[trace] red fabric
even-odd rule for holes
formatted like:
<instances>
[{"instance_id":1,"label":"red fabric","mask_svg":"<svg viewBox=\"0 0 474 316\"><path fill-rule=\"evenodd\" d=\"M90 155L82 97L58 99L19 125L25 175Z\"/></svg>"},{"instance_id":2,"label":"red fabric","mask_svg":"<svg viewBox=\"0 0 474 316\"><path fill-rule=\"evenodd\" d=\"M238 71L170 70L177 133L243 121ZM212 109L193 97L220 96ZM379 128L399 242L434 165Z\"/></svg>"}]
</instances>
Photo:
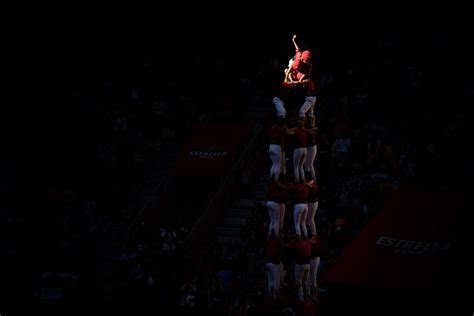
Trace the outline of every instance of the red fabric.
<instances>
[{"instance_id":1,"label":"red fabric","mask_svg":"<svg viewBox=\"0 0 474 316\"><path fill-rule=\"evenodd\" d=\"M312 184L308 186L308 189L307 202L313 203L319 200L319 189L318 185L316 181L312 181L314 182Z\"/></svg>"},{"instance_id":2,"label":"red fabric","mask_svg":"<svg viewBox=\"0 0 474 316\"><path fill-rule=\"evenodd\" d=\"M265 241L265 247L266 257L271 261L277 261L281 260L282 256L282 250L280 242L276 239L268 239L266 240Z\"/></svg>"},{"instance_id":3,"label":"red fabric","mask_svg":"<svg viewBox=\"0 0 474 316\"><path fill-rule=\"evenodd\" d=\"M294 204L302 203L306 203L307 198L309 190L307 185L298 183L290 189L289 188L291 202Z\"/></svg>"},{"instance_id":4,"label":"red fabric","mask_svg":"<svg viewBox=\"0 0 474 316\"><path fill-rule=\"evenodd\" d=\"M291 83L287 82L283 82L281 85L280 90L283 90L281 91L287 92L288 89L291 89L295 86Z\"/></svg>"},{"instance_id":5,"label":"red fabric","mask_svg":"<svg viewBox=\"0 0 474 316\"><path fill-rule=\"evenodd\" d=\"M311 258L315 258L320 256L320 248L319 241L316 237L316 240L313 242L311 242Z\"/></svg>"},{"instance_id":6,"label":"red fabric","mask_svg":"<svg viewBox=\"0 0 474 316\"><path fill-rule=\"evenodd\" d=\"M267 201L271 201L279 203L283 203L285 198L284 194L285 194L284 190L280 187L278 185L276 182L269 182L267 186L267 192L266 199Z\"/></svg>"},{"instance_id":7,"label":"red fabric","mask_svg":"<svg viewBox=\"0 0 474 316\"><path fill-rule=\"evenodd\" d=\"M316 91L316 86L313 80L310 79L310 80L305 83L306 92L308 96L312 96L315 95Z\"/></svg>"},{"instance_id":8,"label":"red fabric","mask_svg":"<svg viewBox=\"0 0 474 316\"><path fill-rule=\"evenodd\" d=\"M271 144L273 144L280 145L280 146L284 145L286 137L286 128L284 127L280 127L276 125L273 125L271 131Z\"/></svg>"},{"instance_id":9,"label":"red fabric","mask_svg":"<svg viewBox=\"0 0 474 316\"><path fill-rule=\"evenodd\" d=\"M311 254L311 241L307 240L300 239L300 240L295 241L288 244L287 247L291 249L295 249L296 260L308 258Z\"/></svg>"},{"instance_id":10,"label":"red fabric","mask_svg":"<svg viewBox=\"0 0 474 316\"><path fill-rule=\"evenodd\" d=\"M308 131L307 136L307 146L310 147L314 145L316 145L316 130L311 130L313 131Z\"/></svg>"},{"instance_id":11,"label":"red fabric","mask_svg":"<svg viewBox=\"0 0 474 316\"><path fill-rule=\"evenodd\" d=\"M455 260L451 257L456 237L455 229L456 223L456 212L464 206L463 195L438 188L426 188L414 186L406 186L396 191L383 208L369 223L338 260L334 262L325 275L323 281L334 284L366 285L378 288L429 288L433 286L434 275L441 277L441 269L448 260ZM448 273L453 271L444 271Z\"/></svg>"},{"instance_id":12,"label":"red fabric","mask_svg":"<svg viewBox=\"0 0 474 316\"><path fill-rule=\"evenodd\" d=\"M224 122L210 123L201 125L196 128L189 142L183 146L177 158L176 163L169 173L173 176L194 175L219 175L223 173L228 163L232 158L244 139L249 134L250 128L248 124Z\"/></svg>"},{"instance_id":13,"label":"red fabric","mask_svg":"<svg viewBox=\"0 0 474 316\"><path fill-rule=\"evenodd\" d=\"M295 133L296 139L295 148L302 148L306 147L307 141L307 136L308 130L305 128L297 128L295 129Z\"/></svg>"},{"instance_id":14,"label":"red fabric","mask_svg":"<svg viewBox=\"0 0 474 316\"><path fill-rule=\"evenodd\" d=\"M298 71L300 69L302 62L300 58L295 58L292 64L292 70L294 71Z\"/></svg>"}]
</instances>

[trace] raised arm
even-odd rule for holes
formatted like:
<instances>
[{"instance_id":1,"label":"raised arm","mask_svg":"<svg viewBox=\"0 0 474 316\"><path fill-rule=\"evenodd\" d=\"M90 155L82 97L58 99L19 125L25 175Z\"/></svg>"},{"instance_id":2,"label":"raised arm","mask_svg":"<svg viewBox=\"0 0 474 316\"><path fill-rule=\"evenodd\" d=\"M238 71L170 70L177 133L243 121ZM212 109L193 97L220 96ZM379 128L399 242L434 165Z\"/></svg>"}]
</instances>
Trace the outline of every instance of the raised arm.
<instances>
[{"instance_id":1,"label":"raised arm","mask_svg":"<svg viewBox=\"0 0 474 316\"><path fill-rule=\"evenodd\" d=\"M298 35L293 35L292 41L294 45L297 52L301 51L300 50L300 49L295 40L297 36Z\"/></svg>"}]
</instances>

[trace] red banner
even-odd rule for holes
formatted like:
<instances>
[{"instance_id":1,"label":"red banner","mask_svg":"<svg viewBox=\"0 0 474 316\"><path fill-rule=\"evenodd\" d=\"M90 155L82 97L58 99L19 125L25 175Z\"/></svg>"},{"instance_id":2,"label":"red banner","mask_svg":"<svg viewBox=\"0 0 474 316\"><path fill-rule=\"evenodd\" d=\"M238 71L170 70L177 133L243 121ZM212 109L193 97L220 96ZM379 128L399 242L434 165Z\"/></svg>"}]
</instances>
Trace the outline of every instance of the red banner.
<instances>
[{"instance_id":1,"label":"red banner","mask_svg":"<svg viewBox=\"0 0 474 316\"><path fill-rule=\"evenodd\" d=\"M225 169L236 153L243 141L249 134L251 127L247 124L228 122L220 122L218 123L210 123L201 125L196 128L189 142L183 146L179 154L175 165L171 170L170 175L175 176L218 175L223 173Z\"/></svg>"},{"instance_id":2,"label":"red banner","mask_svg":"<svg viewBox=\"0 0 474 316\"><path fill-rule=\"evenodd\" d=\"M453 261L452 254L456 237L455 229L456 213L463 205L463 199L459 194L439 189L431 189L411 186L400 189L394 193L385 206L372 220L346 250L340 258L335 261L324 276L324 282L336 284L362 285L377 288L431 288L436 278L442 278L441 273L450 273L442 270L448 259Z\"/></svg>"}]
</instances>

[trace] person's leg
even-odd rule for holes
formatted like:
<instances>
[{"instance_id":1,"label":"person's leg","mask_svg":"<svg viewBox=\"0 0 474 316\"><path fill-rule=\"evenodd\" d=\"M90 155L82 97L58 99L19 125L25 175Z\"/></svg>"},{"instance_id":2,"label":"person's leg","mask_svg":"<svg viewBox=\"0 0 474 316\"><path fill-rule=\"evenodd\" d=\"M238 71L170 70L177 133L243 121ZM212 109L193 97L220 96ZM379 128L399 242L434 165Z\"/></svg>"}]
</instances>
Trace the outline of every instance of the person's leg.
<instances>
[{"instance_id":1,"label":"person's leg","mask_svg":"<svg viewBox=\"0 0 474 316\"><path fill-rule=\"evenodd\" d=\"M308 238L306 223L307 214L308 212L308 208L307 204L300 204L303 206L303 210L301 214L300 223L301 230L302 234L303 237Z\"/></svg>"},{"instance_id":2,"label":"person's leg","mask_svg":"<svg viewBox=\"0 0 474 316\"><path fill-rule=\"evenodd\" d=\"M307 203L308 209L308 213L306 223L310 228L311 235L315 235L316 233L316 226L315 219L316 213L318 206L318 201L314 202L316 203Z\"/></svg>"},{"instance_id":3,"label":"person's leg","mask_svg":"<svg viewBox=\"0 0 474 316\"><path fill-rule=\"evenodd\" d=\"M294 220L295 234L299 236L301 236L301 216L304 210L304 208L303 204L296 204L294 207Z\"/></svg>"},{"instance_id":4,"label":"person's leg","mask_svg":"<svg viewBox=\"0 0 474 316\"><path fill-rule=\"evenodd\" d=\"M305 172L309 172L310 173L312 178L316 177L315 176L314 162L316 157L316 151L317 153L316 145L312 145L314 146L307 147L307 155L305 159L304 166L304 168Z\"/></svg>"},{"instance_id":5,"label":"person's leg","mask_svg":"<svg viewBox=\"0 0 474 316\"><path fill-rule=\"evenodd\" d=\"M272 230L274 231L277 236L279 232L279 225L278 218L280 209L280 205L278 203L271 201L267 201L267 207L269 214L270 221L269 224L269 232L267 233L271 234Z\"/></svg>"},{"instance_id":6,"label":"person's leg","mask_svg":"<svg viewBox=\"0 0 474 316\"><path fill-rule=\"evenodd\" d=\"M318 257L310 259L310 284L312 289L312 293L313 297L316 295L317 287L318 286L317 281L317 274L319 266L320 261L320 257Z\"/></svg>"},{"instance_id":7,"label":"person's leg","mask_svg":"<svg viewBox=\"0 0 474 316\"><path fill-rule=\"evenodd\" d=\"M283 225L285 213L286 208L285 203L280 203L279 226L281 232L283 228Z\"/></svg>"},{"instance_id":8,"label":"person's leg","mask_svg":"<svg viewBox=\"0 0 474 316\"><path fill-rule=\"evenodd\" d=\"M269 146L269 152L272 163L272 165L270 175L274 176L275 180L279 180L281 161L282 157L281 156L281 148L279 145L271 144Z\"/></svg>"},{"instance_id":9,"label":"person's leg","mask_svg":"<svg viewBox=\"0 0 474 316\"><path fill-rule=\"evenodd\" d=\"M286 154L284 148L282 148L281 155L281 164L280 166L281 176L282 174L284 178L286 175Z\"/></svg>"},{"instance_id":10,"label":"person's leg","mask_svg":"<svg viewBox=\"0 0 474 316\"><path fill-rule=\"evenodd\" d=\"M311 294L310 290L309 277L310 264L305 264L304 266L303 264L303 272L302 283L302 287L307 296Z\"/></svg>"},{"instance_id":11,"label":"person's leg","mask_svg":"<svg viewBox=\"0 0 474 316\"><path fill-rule=\"evenodd\" d=\"M281 279L280 272L280 264L270 263L273 275L273 281L274 291L273 296L275 299L277 295L278 297L280 290L280 283Z\"/></svg>"},{"instance_id":12,"label":"person's leg","mask_svg":"<svg viewBox=\"0 0 474 316\"><path fill-rule=\"evenodd\" d=\"M298 300L300 301L304 301L303 288L303 282L304 266L299 264L295 264L295 284L297 291Z\"/></svg>"},{"instance_id":13,"label":"person's leg","mask_svg":"<svg viewBox=\"0 0 474 316\"><path fill-rule=\"evenodd\" d=\"M314 101L309 109L306 113L306 116L311 118L314 117L314 110L316 101L316 97L314 96L311 97L314 98ZM312 101L313 101L313 100L310 100Z\"/></svg>"},{"instance_id":14,"label":"person's leg","mask_svg":"<svg viewBox=\"0 0 474 316\"><path fill-rule=\"evenodd\" d=\"M304 162L306 158L307 153L306 148L301 148L302 152L298 165L299 171L299 178L300 180L304 180L305 178L304 166Z\"/></svg>"},{"instance_id":15,"label":"person's leg","mask_svg":"<svg viewBox=\"0 0 474 316\"><path fill-rule=\"evenodd\" d=\"M277 114L277 116L282 117L286 117L286 111L284 107L284 102L279 97L275 96L273 100L273 102L275 106Z\"/></svg>"},{"instance_id":16,"label":"person's leg","mask_svg":"<svg viewBox=\"0 0 474 316\"><path fill-rule=\"evenodd\" d=\"M301 174L302 166L301 167L302 162L302 158L304 162L305 152L305 148L297 148L294 150L293 159L293 164L295 183L299 182L300 179L305 179L301 177L304 176L304 172L302 176Z\"/></svg>"},{"instance_id":17,"label":"person's leg","mask_svg":"<svg viewBox=\"0 0 474 316\"><path fill-rule=\"evenodd\" d=\"M274 276L271 263L267 263L266 265L267 271L267 284L269 296L274 294Z\"/></svg>"},{"instance_id":18,"label":"person's leg","mask_svg":"<svg viewBox=\"0 0 474 316\"><path fill-rule=\"evenodd\" d=\"M316 97L314 96L307 96L305 99L305 101L301 107L299 113L299 117L305 117L307 112L311 110L310 109L314 108L314 105L316 101Z\"/></svg>"}]
</instances>

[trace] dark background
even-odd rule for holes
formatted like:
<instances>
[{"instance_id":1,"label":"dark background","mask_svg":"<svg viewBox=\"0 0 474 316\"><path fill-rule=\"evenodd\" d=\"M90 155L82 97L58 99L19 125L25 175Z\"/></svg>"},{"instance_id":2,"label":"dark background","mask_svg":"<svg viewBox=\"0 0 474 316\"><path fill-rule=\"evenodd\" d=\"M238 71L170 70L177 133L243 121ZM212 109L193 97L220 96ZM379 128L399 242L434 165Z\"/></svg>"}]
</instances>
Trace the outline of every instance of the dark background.
<instances>
[{"instance_id":1,"label":"dark background","mask_svg":"<svg viewBox=\"0 0 474 316\"><path fill-rule=\"evenodd\" d=\"M77 102L76 95L99 87L107 80L126 81L133 76L140 83L140 70L148 55L160 65L156 85L161 88L171 79L179 82L176 90L163 88L161 93L208 96L236 94L235 85L239 77L253 77L270 58L280 58L284 63L293 55L292 34L298 34L299 44L314 51L315 77L327 70L345 72L349 65L366 65L384 58L387 51L377 43L390 39L394 48L390 56L395 62L388 65L371 89L371 97L381 102L372 102L367 115L379 115L387 111L387 121L394 125L403 124L406 134L424 141L431 138L437 140L442 126L459 120L464 127L463 107L472 99L473 92L466 75L468 66L459 63L465 51L457 47L465 41L463 24L452 23L447 13L441 17L426 10L414 11L410 8L366 8L348 12L305 4L276 4L267 11L257 12L252 8L230 3L224 8L217 4L212 7L189 7L149 10L145 13L115 14L112 9L61 12L53 16L36 14L25 16L10 26L9 58L5 59L14 88L9 91L13 99L4 108L5 149L2 158L2 182L4 201L29 217L47 222L55 215L42 208L43 187L60 182L65 185L88 181L96 175L91 172L97 164L94 153L100 121L91 114L93 105L88 108ZM464 154L460 138L437 143L441 157L435 165L421 164L420 178L427 183L441 182L459 189L466 174ZM407 80L395 65L414 65L423 71L423 88L414 95L408 95L402 87ZM281 76L273 76L270 70L267 77L275 82L257 82L255 93L270 95ZM30 240L29 231L23 230L5 238ZM49 156L38 158L39 143L47 145ZM391 111L377 104L387 104ZM23 268L27 270L31 262L26 262ZM42 233L39 228L32 235Z\"/></svg>"}]
</instances>

